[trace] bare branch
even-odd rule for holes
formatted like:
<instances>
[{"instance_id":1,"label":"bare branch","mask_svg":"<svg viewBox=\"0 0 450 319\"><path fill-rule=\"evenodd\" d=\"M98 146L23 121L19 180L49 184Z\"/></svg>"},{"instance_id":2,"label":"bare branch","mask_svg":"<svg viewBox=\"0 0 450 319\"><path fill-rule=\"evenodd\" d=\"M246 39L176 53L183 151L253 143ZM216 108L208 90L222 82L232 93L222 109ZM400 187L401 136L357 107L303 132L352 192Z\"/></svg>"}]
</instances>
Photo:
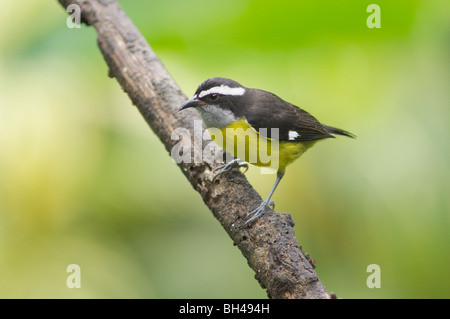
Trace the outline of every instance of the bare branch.
<instances>
[{"instance_id":1,"label":"bare branch","mask_svg":"<svg viewBox=\"0 0 450 319\"><path fill-rule=\"evenodd\" d=\"M248 212L261 204L261 198L248 182L243 174L236 169L224 174L213 183L212 178L214 174L212 170L215 166L204 163L182 163L178 166L194 188L201 196L208 207L246 258L249 265L256 273L255 277L271 298L330 298L313 268L297 243L293 228L293 222L289 214L278 214L270 210L250 227L246 228L236 227ZM180 127L189 128L193 133L193 121L200 119L195 111L187 110L181 113L176 110L187 99L146 41L115 0L58 0L65 8L72 3L81 7L82 21L96 28L98 36L98 45L109 68L109 76L115 77L152 129L164 144L169 153L178 140L171 140L173 130Z\"/></svg>"}]
</instances>

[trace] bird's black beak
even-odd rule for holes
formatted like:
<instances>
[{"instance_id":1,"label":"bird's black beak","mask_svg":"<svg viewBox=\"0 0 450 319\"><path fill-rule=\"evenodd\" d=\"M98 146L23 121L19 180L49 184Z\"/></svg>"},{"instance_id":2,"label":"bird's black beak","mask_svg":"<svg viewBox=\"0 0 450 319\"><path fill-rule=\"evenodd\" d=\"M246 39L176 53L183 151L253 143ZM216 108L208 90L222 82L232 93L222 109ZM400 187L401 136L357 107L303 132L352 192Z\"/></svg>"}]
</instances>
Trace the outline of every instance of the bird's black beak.
<instances>
[{"instance_id":1,"label":"bird's black beak","mask_svg":"<svg viewBox=\"0 0 450 319\"><path fill-rule=\"evenodd\" d=\"M193 107L197 107L200 106L203 102L198 99L197 95L194 95L194 96L185 102L179 109L179 111L181 111L185 109Z\"/></svg>"}]
</instances>

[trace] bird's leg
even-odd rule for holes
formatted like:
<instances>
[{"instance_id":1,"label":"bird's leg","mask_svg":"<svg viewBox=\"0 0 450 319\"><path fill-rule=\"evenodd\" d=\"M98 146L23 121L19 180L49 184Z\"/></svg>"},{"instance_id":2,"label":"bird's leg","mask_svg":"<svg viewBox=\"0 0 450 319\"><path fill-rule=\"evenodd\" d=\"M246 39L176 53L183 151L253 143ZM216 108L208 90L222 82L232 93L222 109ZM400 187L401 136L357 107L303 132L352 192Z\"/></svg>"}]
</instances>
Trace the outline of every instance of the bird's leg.
<instances>
[{"instance_id":1,"label":"bird's leg","mask_svg":"<svg viewBox=\"0 0 450 319\"><path fill-rule=\"evenodd\" d=\"M248 163L239 159L240 158L236 158L226 163L215 168L213 171L214 172L218 171L213 177L212 181L214 182L214 181L219 175L232 169L232 168L236 168L245 167L245 169L244 174L248 169Z\"/></svg>"},{"instance_id":2,"label":"bird's leg","mask_svg":"<svg viewBox=\"0 0 450 319\"><path fill-rule=\"evenodd\" d=\"M267 198L262 202L260 206L255 209L248 214L244 223L244 226L249 224L256 220L257 219L262 215L265 213L267 207L273 206L274 208L274 202L270 200L272 196L281 180L284 175L284 170L283 172L279 172L278 171L276 180Z\"/></svg>"}]
</instances>

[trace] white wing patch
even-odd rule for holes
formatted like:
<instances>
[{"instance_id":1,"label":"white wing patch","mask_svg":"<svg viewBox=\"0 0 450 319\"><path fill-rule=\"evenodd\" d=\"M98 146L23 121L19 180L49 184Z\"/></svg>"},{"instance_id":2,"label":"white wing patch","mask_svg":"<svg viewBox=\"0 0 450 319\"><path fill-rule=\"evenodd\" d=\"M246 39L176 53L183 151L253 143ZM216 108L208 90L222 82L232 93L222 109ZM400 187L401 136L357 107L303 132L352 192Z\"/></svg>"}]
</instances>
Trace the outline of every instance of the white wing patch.
<instances>
[{"instance_id":1,"label":"white wing patch","mask_svg":"<svg viewBox=\"0 0 450 319\"><path fill-rule=\"evenodd\" d=\"M225 85L220 85L222 86L216 86L204 91L201 91L198 95L199 98L215 93L216 94L227 95L236 96L240 96L244 95L245 91L245 89L241 87L237 87L233 88L230 87Z\"/></svg>"},{"instance_id":2,"label":"white wing patch","mask_svg":"<svg viewBox=\"0 0 450 319\"><path fill-rule=\"evenodd\" d=\"M297 132L295 131L291 131L291 129L288 133L289 140L294 140L300 136L301 135Z\"/></svg>"}]
</instances>

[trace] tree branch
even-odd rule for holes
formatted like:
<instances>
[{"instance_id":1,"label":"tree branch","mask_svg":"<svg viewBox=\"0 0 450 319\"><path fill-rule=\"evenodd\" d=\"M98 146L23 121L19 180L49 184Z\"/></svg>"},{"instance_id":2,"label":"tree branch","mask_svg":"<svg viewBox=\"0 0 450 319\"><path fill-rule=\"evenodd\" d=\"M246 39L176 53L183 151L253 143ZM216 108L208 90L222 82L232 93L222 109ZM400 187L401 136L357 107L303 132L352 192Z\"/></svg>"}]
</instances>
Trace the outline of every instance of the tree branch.
<instances>
[{"instance_id":1,"label":"tree branch","mask_svg":"<svg viewBox=\"0 0 450 319\"><path fill-rule=\"evenodd\" d=\"M293 222L289 214L278 214L270 210L250 227L246 228L236 227L249 211L260 205L261 199L240 171L236 169L224 174L213 184L212 179L214 165L203 163L179 163L181 170L234 242L248 261L249 266L256 272L255 277L271 298L330 298L313 268L297 243L293 229ZM169 153L178 141L171 140L173 130L180 127L188 128L193 132L193 122L200 119L195 111L189 110L179 113L178 108L187 99L143 37L115 0L58 0L65 8L72 3L81 7L82 21L96 28L98 35L98 45L109 67L109 77L115 77L152 129L164 144ZM192 134L192 140L196 137Z\"/></svg>"}]
</instances>

